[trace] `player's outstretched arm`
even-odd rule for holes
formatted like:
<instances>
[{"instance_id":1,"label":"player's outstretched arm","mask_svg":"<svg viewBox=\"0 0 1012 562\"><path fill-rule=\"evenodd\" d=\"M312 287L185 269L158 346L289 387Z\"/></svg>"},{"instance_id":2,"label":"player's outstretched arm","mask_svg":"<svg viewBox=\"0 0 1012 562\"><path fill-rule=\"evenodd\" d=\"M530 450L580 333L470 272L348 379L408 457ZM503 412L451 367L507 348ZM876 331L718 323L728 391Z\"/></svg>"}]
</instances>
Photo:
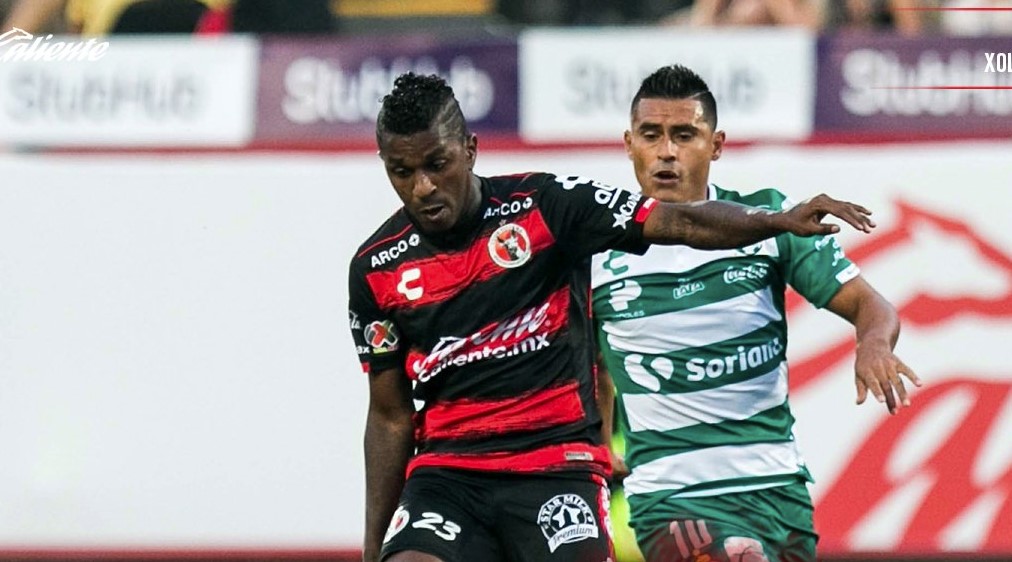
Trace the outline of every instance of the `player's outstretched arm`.
<instances>
[{"instance_id":1,"label":"player's outstretched arm","mask_svg":"<svg viewBox=\"0 0 1012 562\"><path fill-rule=\"evenodd\" d=\"M363 562L377 562L386 529L394 513L403 488L406 465L414 449L412 419L413 409L409 380L403 371L395 368L369 374L370 384L370 399L364 440L366 471L366 526L363 556Z\"/></svg>"},{"instance_id":2,"label":"player's outstretched arm","mask_svg":"<svg viewBox=\"0 0 1012 562\"><path fill-rule=\"evenodd\" d=\"M742 247L787 232L802 236L833 234L839 231L839 226L822 222L827 215L836 216L858 230L869 232L875 225L869 218L871 212L862 206L832 198L822 193L785 211L772 211L721 201L705 201L686 204L659 203L644 224L644 237L647 242L662 244L682 244L701 249L728 249Z\"/></svg>"},{"instance_id":3,"label":"player's outstretched arm","mask_svg":"<svg viewBox=\"0 0 1012 562\"><path fill-rule=\"evenodd\" d=\"M921 386L921 381L914 371L904 364L893 352L900 330L900 324L895 308L864 279L859 276L845 283L829 302L827 308L854 325L856 333L855 383L857 391L857 404L862 404L870 391L877 401L886 404L890 414L895 414L900 406L910 406L910 401L903 380L904 376L917 386Z\"/></svg>"}]
</instances>

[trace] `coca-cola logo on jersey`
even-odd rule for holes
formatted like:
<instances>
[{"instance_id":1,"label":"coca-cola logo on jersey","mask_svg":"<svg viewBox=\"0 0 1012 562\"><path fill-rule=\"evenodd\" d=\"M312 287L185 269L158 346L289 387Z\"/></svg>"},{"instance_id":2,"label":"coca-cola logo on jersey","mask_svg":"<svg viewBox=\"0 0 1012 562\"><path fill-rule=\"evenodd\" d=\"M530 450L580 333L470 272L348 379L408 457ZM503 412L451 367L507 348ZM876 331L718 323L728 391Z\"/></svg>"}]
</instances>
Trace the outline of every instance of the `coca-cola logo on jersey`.
<instances>
[{"instance_id":1,"label":"coca-cola logo on jersey","mask_svg":"<svg viewBox=\"0 0 1012 562\"><path fill-rule=\"evenodd\" d=\"M924 553L1012 551L1012 400L1012 364L1008 360L1008 342L1012 340L1012 256L967 223L900 202L894 225L847 249L847 253L896 307L904 327L896 353L925 380L925 386L913 394L911 406L890 417L878 403L853 406L853 330L826 330L825 313L813 311L795 293L787 300L791 326L791 394L800 444L818 483L814 490L816 526L821 536L820 549L827 553L862 551Z\"/></svg>"},{"instance_id":2,"label":"coca-cola logo on jersey","mask_svg":"<svg viewBox=\"0 0 1012 562\"><path fill-rule=\"evenodd\" d=\"M466 337L443 336L427 354L413 349L407 358L408 375L420 382L426 382L449 367L460 367L484 360L509 358L545 349L551 345L553 335L564 325L569 302L568 290L561 289L549 297L545 302L521 311L502 321L490 324Z\"/></svg>"}]
</instances>

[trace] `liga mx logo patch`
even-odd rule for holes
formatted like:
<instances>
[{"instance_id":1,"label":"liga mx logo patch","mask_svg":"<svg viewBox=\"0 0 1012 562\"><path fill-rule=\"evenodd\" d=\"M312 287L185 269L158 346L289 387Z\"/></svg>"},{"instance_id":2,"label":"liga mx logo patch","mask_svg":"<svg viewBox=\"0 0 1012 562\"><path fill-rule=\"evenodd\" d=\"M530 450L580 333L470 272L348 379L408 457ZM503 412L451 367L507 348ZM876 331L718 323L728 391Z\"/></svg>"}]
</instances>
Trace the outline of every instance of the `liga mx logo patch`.
<instances>
[{"instance_id":1,"label":"liga mx logo patch","mask_svg":"<svg viewBox=\"0 0 1012 562\"><path fill-rule=\"evenodd\" d=\"M562 494L554 497L542 505L539 511L538 522L547 541L550 552L554 553L561 545L576 542L590 538L597 538L599 534L598 527L595 516L584 499L575 494Z\"/></svg>"},{"instance_id":2,"label":"liga mx logo patch","mask_svg":"<svg viewBox=\"0 0 1012 562\"><path fill-rule=\"evenodd\" d=\"M493 232L488 241L488 250L491 258L498 265L504 268L513 268L520 267L529 260L532 254L530 238L524 228L516 224L511 223L501 226Z\"/></svg>"},{"instance_id":3,"label":"liga mx logo patch","mask_svg":"<svg viewBox=\"0 0 1012 562\"><path fill-rule=\"evenodd\" d=\"M365 327L364 334L367 344L372 347L373 353L384 353L394 351L398 348L398 337L395 326L390 320L372 322Z\"/></svg>"}]
</instances>

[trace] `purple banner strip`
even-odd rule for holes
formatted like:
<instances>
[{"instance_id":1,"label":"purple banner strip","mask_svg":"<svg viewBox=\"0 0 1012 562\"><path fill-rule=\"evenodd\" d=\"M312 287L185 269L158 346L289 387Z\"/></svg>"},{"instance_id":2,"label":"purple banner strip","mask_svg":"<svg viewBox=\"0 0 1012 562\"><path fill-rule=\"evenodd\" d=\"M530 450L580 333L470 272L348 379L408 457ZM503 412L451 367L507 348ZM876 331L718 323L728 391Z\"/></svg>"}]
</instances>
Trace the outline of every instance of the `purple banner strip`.
<instances>
[{"instance_id":1,"label":"purple banner strip","mask_svg":"<svg viewBox=\"0 0 1012 562\"><path fill-rule=\"evenodd\" d=\"M358 38L318 40L265 39L262 45L258 92L256 142L360 142L374 140L375 118L383 96L389 92L396 77L406 71L444 76L452 86L473 132L516 134L517 127L517 42L513 40L442 41L429 35L390 38Z\"/></svg>"},{"instance_id":2,"label":"purple banner strip","mask_svg":"<svg viewBox=\"0 0 1012 562\"><path fill-rule=\"evenodd\" d=\"M1012 134L1012 40L1006 37L961 38L935 37L913 39L894 36L855 34L821 37L818 47L818 68L815 125L818 132L888 134L952 134L962 136L988 136Z\"/></svg>"}]
</instances>

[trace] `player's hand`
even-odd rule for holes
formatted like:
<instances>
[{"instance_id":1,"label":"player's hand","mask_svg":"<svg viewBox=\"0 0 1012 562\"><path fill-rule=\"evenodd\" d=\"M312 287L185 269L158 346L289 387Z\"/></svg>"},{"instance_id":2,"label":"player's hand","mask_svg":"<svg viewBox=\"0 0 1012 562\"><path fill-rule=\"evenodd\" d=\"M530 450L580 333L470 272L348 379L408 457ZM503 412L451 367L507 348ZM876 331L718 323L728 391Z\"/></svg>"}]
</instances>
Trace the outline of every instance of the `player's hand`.
<instances>
[{"instance_id":1,"label":"player's hand","mask_svg":"<svg viewBox=\"0 0 1012 562\"><path fill-rule=\"evenodd\" d=\"M828 215L832 215L841 219L856 229L866 233L875 227L875 223L869 218L871 211L862 206L852 203L834 199L825 194L821 194L812 198L805 200L780 214L785 222L783 225L785 230L800 236L808 236L834 234L840 231L839 225L821 222Z\"/></svg>"},{"instance_id":2,"label":"player's hand","mask_svg":"<svg viewBox=\"0 0 1012 562\"><path fill-rule=\"evenodd\" d=\"M615 454L614 452L610 452L610 458L612 466L612 471L611 484L616 486L620 485L625 478L630 472L622 456Z\"/></svg>"},{"instance_id":3,"label":"player's hand","mask_svg":"<svg viewBox=\"0 0 1012 562\"><path fill-rule=\"evenodd\" d=\"M863 404L870 392L879 403L885 403L890 414L895 414L901 406L910 406L910 401L903 379L905 377L916 386L921 386L922 382L913 370L904 364L885 343L859 344L856 351L855 380L857 392L857 404Z\"/></svg>"}]
</instances>

